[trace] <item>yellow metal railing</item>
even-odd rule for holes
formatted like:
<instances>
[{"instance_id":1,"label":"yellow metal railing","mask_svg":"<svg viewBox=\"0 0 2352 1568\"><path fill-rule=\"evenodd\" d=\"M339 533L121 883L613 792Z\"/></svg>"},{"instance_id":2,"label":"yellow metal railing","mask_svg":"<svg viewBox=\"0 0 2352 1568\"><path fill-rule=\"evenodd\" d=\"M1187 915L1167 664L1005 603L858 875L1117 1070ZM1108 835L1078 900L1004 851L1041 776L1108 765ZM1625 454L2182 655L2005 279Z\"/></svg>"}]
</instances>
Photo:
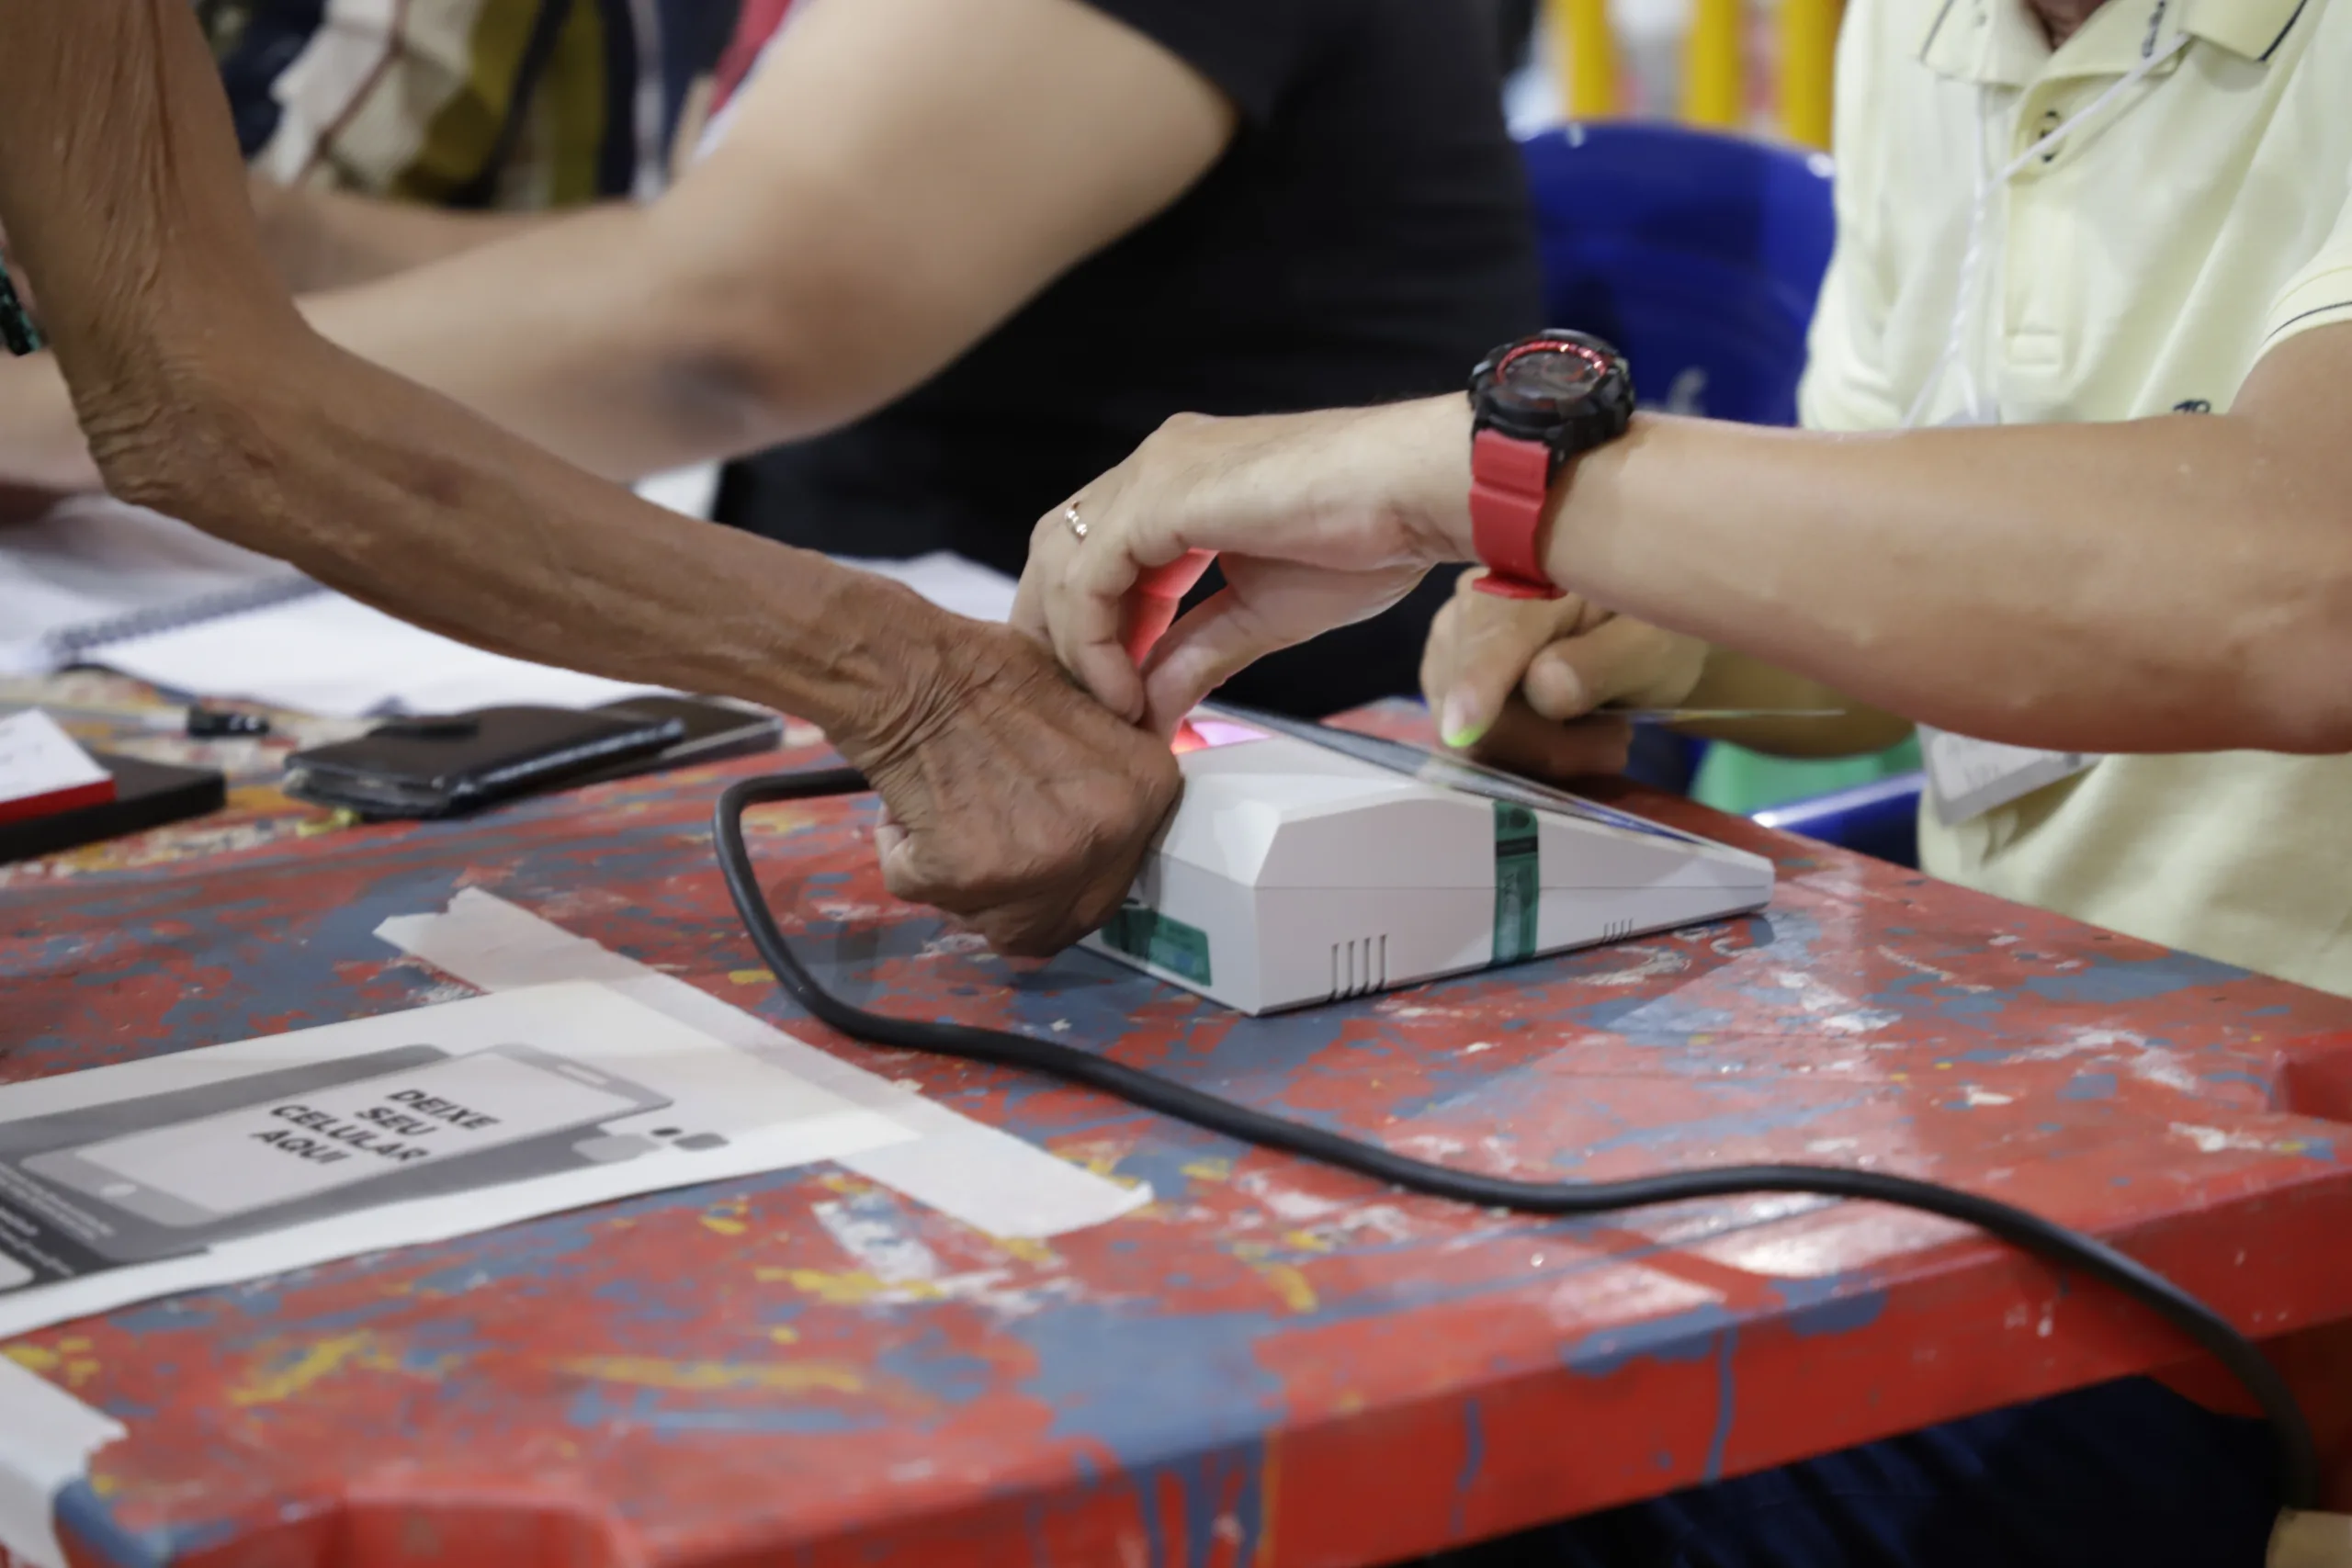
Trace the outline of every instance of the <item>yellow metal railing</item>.
<instances>
[{"instance_id":1,"label":"yellow metal railing","mask_svg":"<svg viewBox=\"0 0 2352 1568\"><path fill-rule=\"evenodd\" d=\"M1781 133L1800 145L1826 149L1830 142L1834 48L1844 0L1776 0L1774 117ZM1747 0L1690 0L1689 26L1684 41L1679 116L1689 124L1738 130L1749 125ZM1546 0L1548 28L1562 104L1571 118L1606 118L1623 111L1620 55L1609 17L1608 0Z\"/></svg>"}]
</instances>

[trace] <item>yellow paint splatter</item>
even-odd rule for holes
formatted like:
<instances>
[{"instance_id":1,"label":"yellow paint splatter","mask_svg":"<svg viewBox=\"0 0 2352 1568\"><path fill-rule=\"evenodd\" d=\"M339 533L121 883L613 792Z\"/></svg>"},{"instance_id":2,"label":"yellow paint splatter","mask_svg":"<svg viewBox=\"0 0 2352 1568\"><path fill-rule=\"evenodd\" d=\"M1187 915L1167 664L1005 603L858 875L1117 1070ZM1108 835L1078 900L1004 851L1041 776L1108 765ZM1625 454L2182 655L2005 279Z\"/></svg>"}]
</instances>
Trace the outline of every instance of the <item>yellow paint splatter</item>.
<instances>
[{"instance_id":1,"label":"yellow paint splatter","mask_svg":"<svg viewBox=\"0 0 2352 1568\"><path fill-rule=\"evenodd\" d=\"M718 1234L729 1236L739 1236L747 1234L749 1227L745 1222L723 1214L707 1213L700 1217L700 1223L707 1228Z\"/></svg>"},{"instance_id":2,"label":"yellow paint splatter","mask_svg":"<svg viewBox=\"0 0 2352 1568\"><path fill-rule=\"evenodd\" d=\"M787 1325L778 1325L771 1328L768 1333L769 1339L774 1343L788 1345L798 1342L800 1337L797 1330Z\"/></svg>"},{"instance_id":3,"label":"yellow paint splatter","mask_svg":"<svg viewBox=\"0 0 2352 1568\"><path fill-rule=\"evenodd\" d=\"M1059 1257L1046 1242L1035 1237L1004 1237L993 1236L989 1238L997 1248L1021 1261L1038 1266L1048 1267L1059 1265Z\"/></svg>"},{"instance_id":4,"label":"yellow paint splatter","mask_svg":"<svg viewBox=\"0 0 2352 1568\"><path fill-rule=\"evenodd\" d=\"M323 1339L305 1348L290 1361L259 1375L230 1392L230 1403L241 1406L273 1404L299 1394L348 1365L385 1365L387 1359L376 1348L373 1334L363 1332Z\"/></svg>"},{"instance_id":5,"label":"yellow paint splatter","mask_svg":"<svg viewBox=\"0 0 2352 1568\"><path fill-rule=\"evenodd\" d=\"M728 978L731 983L741 986L772 984L775 978L770 972L763 968L734 970L729 973Z\"/></svg>"},{"instance_id":6,"label":"yellow paint splatter","mask_svg":"<svg viewBox=\"0 0 2352 1568\"><path fill-rule=\"evenodd\" d=\"M886 1281L867 1270L833 1273L813 1269L763 1267L754 1270L754 1279L762 1282L784 1282L831 1305L858 1305L882 1298L899 1301L944 1299L944 1292L935 1284L926 1280Z\"/></svg>"},{"instance_id":7,"label":"yellow paint splatter","mask_svg":"<svg viewBox=\"0 0 2352 1568\"><path fill-rule=\"evenodd\" d=\"M1126 1152L1124 1147L1101 1144L1091 1144L1068 1147L1052 1151L1064 1160L1105 1179L1117 1179L1116 1167Z\"/></svg>"},{"instance_id":8,"label":"yellow paint splatter","mask_svg":"<svg viewBox=\"0 0 2352 1568\"><path fill-rule=\"evenodd\" d=\"M56 1350L33 1346L12 1347L5 1353L9 1359L37 1373L61 1374L68 1387L82 1387L102 1371L102 1363L95 1358L72 1354L77 1350L87 1351L91 1342L85 1338L71 1338L60 1341Z\"/></svg>"},{"instance_id":9,"label":"yellow paint splatter","mask_svg":"<svg viewBox=\"0 0 2352 1568\"><path fill-rule=\"evenodd\" d=\"M1181 1168L1182 1174L1193 1180L1205 1181L1223 1181L1230 1179L1233 1173L1233 1162L1229 1157L1214 1157L1188 1163Z\"/></svg>"},{"instance_id":10,"label":"yellow paint splatter","mask_svg":"<svg viewBox=\"0 0 2352 1568\"><path fill-rule=\"evenodd\" d=\"M741 1362L674 1361L650 1357L595 1356L558 1362L559 1370L584 1378L672 1392L709 1392L745 1391L790 1393L820 1391L852 1393L864 1392L865 1382L856 1367L836 1362Z\"/></svg>"},{"instance_id":11,"label":"yellow paint splatter","mask_svg":"<svg viewBox=\"0 0 2352 1568\"><path fill-rule=\"evenodd\" d=\"M1259 1265L1257 1271L1271 1285L1286 1306L1294 1313L1306 1314L1315 1311L1319 1303L1316 1293L1303 1272L1294 1265L1279 1263Z\"/></svg>"},{"instance_id":12,"label":"yellow paint splatter","mask_svg":"<svg viewBox=\"0 0 2352 1568\"><path fill-rule=\"evenodd\" d=\"M1307 1230L1294 1230L1284 1234L1283 1243L1295 1250L1315 1253L1327 1253L1333 1250L1334 1243L1327 1236Z\"/></svg>"}]
</instances>

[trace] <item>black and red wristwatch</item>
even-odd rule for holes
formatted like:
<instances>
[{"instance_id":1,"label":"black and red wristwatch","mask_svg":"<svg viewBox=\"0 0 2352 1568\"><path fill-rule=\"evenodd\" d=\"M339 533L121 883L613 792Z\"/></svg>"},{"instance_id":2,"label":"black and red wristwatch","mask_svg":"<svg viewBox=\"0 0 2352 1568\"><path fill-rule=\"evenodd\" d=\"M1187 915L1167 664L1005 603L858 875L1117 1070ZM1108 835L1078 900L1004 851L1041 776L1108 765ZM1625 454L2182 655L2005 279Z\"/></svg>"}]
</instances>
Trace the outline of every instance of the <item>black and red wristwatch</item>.
<instances>
[{"instance_id":1,"label":"black and red wristwatch","mask_svg":"<svg viewBox=\"0 0 2352 1568\"><path fill-rule=\"evenodd\" d=\"M1498 348L1476 367L1469 389L1474 411L1471 510L1475 547L1488 573L1476 583L1481 591L1510 598L1547 599L1563 596L1544 568L1537 539L1549 491L1569 461L1625 434L1634 412L1634 394L1628 362L1609 344L1587 334L1555 329Z\"/></svg>"}]
</instances>

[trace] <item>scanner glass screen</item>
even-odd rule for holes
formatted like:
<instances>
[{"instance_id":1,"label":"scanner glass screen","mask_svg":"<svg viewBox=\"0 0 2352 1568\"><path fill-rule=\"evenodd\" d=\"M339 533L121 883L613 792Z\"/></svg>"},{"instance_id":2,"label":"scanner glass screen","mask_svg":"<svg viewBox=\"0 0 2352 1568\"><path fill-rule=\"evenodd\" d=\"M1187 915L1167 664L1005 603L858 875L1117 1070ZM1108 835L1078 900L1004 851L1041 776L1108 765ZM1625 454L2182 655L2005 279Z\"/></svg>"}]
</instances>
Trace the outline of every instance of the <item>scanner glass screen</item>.
<instances>
[{"instance_id":1,"label":"scanner glass screen","mask_svg":"<svg viewBox=\"0 0 2352 1568\"><path fill-rule=\"evenodd\" d=\"M1177 755L1262 740L1270 738L1266 731L1207 711L1196 713L1177 729L1171 742L1171 749Z\"/></svg>"},{"instance_id":2,"label":"scanner glass screen","mask_svg":"<svg viewBox=\"0 0 2352 1568\"><path fill-rule=\"evenodd\" d=\"M1198 728L1206 716L1238 730L1261 725L1263 730L1282 733L1428 784L1494 800L1566 816L1625 831L1682 843L1705 844L1707 840L1547 786L1401 742L1248 709L1217 709L1196 714L1188 728Z\"/></svg>"},{"instance_id":3,"label":"scanner glass screen","mask_svg":"<svg viewBox=\"0 0 2352 1568\"><path fill-rule=\"evenodd\" d=\"M313 1195L379 1176L630 1113L643 1103L583 1068L580 1077L493 1050L384 1077L290 1094L261 1104L89 1145L73 1152L88 1165L128 1184L121 1194L101 1186L94 1195L108 1199L145 1186L219 1217Z\"/></svg>"}]
</instances>

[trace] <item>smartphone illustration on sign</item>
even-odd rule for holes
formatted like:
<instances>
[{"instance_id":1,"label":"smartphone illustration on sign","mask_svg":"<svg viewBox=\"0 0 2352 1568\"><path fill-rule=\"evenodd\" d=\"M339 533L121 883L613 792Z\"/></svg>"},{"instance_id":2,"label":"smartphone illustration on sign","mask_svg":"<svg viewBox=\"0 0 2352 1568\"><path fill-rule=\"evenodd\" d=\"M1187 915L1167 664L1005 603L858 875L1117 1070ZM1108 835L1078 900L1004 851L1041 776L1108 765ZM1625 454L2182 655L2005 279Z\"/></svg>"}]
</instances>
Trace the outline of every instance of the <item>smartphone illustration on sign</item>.
<instances>
[{"instance_id":1,"label":"smartphone illustration on sign","mask_svg":"<svg viewBox=\"0 0 2352 1568\"><path fill-rule=\"evenodd\" d=\"M0 1125L0 1219L20 1222L0 1225L0 1251L31 1249L38 1275L54 1278L185 1253L221 1240L384 1203L529 1179L594 1161L600 1124L668 1107L671 1099L605 1070L525 1044L504 1044L458 1056L434 1046L412 1046L43 1118L40 1124Z\"/></svg>"},{"instance_id":2,"label":"smartphone illustration on sign","mask_svg":"<svg viewBox=\"0 0 2352 1568\"><path fill-rule=\"evenodd\" d=\"M462 1157L547 1134L570 1131L661 1107L668 1101L622 1079L527 1046L512 1044L443 1061L28 1158L22 1169L154 1224L185 1230L332 1191L425 1164Z\"/></svg>"}]
</instances>

